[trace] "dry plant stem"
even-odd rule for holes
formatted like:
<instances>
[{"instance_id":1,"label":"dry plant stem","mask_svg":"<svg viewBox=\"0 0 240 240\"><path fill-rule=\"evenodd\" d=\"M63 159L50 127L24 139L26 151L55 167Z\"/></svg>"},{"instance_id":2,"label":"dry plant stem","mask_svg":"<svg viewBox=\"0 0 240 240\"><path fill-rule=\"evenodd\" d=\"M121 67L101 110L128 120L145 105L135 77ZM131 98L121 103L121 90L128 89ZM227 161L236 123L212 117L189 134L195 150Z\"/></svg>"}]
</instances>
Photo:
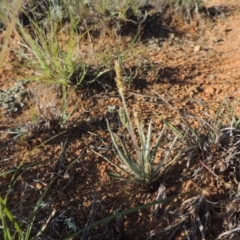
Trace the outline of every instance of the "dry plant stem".
<instances>
[{"instance_id":1,"label":"dry plant stem","mask_svg":"<svg viewBox=\"0 0 240 240\"><path fill-rule=\"evenodd\" d=\"M16 23L16 20L18 16L18 12L21 6L21 2L22 4L23 0L17 0L13 3L15 3L15 7L13 12L11 21L8 27L6 36L2 47L2 51L0 53L0 71L2 68L3 60L8 47L7 48L10 38L10 37Z\"/></svg>"},{"instance_id":2,"label":"dry plant stem","mask_svg":"<svg viewBox=\"0 0 240 240\"><path fill-rule=\"evenodd\" d=\"M222 237L226 237L231 234L235 232L240 231L240 227L237 227L237 228L227 231L219 235L217 239L215 240L225 239Z\"/></svg>"},{"instance_id":3,"label":"dry plant stem","mask_svg":"<svg viewBox=\"0 0 240 240\"><path fill-rule=\"evenodd\" d=\"M96 211L96 198L95 196L91 196L93 197L92 204L92 206L89 217L88 218L87 222L85 226L86 228L91 224L92 224L94 220L94 216ZM85 240L88 239L89 231L91 229L86 229L83 233L81 239L81 240Z\"/></svg>"},{"instance_id":4,"label":"dry plant stem","mask_svg":"<svg viewBox=\"0 0 240 240\"><path fill-rule=\"evenodd\" d=\"M142 157L139 146L138 146L137 142L136 137L133 131L133 127L131 121L130 122L130 117L126 103L124 95L124 89L122 76L121 72L121 68L119 63L116 59L115 61L116 81L119 93L120 94L124 109L126 117L127 117L127 124L126 126L133 142L134 147L136 150L137 158L140 162L138 163L141 164L142 162Z\"/></svg>"},{"instance_id":5,"label":"dry plant stem","mask_svg":"<svg viewBox=\"0 0 240 240\"><path fill-rule=\"evenodd\" d=\"M62 145L62 150L60 155L59 160L57 163L57 171L60 172L62 170L63 162L67 146L68 141L71 133L71 129L73 128L70 128L68 132L67 138L66 139L64 143L64 145Z\"/></svg>"},{"instance_id":6,"label":"dry plant stem","mask_svg":"<svg viewBox=\"0 0 240 240\"><path fill-rule=\"evenodd\" d=\"M56 209L53 209L53 210L49 216L47 220L42 226L39 232L36 237L39 237L46 229L47 228L50 221L52 219L56 212Z\"/></svg>"},{"instance_id":7,"label":"dry plant stem","mask_svg":"<svg viewBox=\"0 0 240 240\"><path fill-rule=\"evenodd\" d=\"M206 167L206 163L205 165L201 160L199 160L200 162L203 166L205 168L212 174L217 178L215 179L220 179L228 189L230 189L236 196L237 194L232 188L230 185L231 184L226 183L222 178L218 176L207 166Z\"/></svg>"}]
</instances>

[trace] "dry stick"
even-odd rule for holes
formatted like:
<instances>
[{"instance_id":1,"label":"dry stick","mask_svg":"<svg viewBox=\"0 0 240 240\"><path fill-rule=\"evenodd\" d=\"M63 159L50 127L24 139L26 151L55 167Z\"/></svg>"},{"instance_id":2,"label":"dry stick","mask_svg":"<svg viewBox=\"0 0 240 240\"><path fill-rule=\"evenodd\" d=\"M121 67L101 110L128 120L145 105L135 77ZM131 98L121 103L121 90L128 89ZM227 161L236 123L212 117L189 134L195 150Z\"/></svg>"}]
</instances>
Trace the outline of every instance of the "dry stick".
<instances>
[{"instance_id":1,"label":"dry stick","mask_svg":"<svg viewBox=\"0 0 240 240\"><path fill-rule=\"evenodd\" d=\"M96 199L94 195L93 197L92 206L89 217L88 216L87 224L86 222L85 227L87 227L91 224L93 223L95 211ZM86 229L83 233L81 239L82 240L86 240L88 238L88 234L90 230L91 229Z\"/></svg>"},{"instance_id":2,"label":"dry stick","mask_svg":"<svg viewBox=\"0 0 240 240\"><path fill-rule=\"evenodd\" d=\"M236 196L237 194L232 188L230 185L231 184L226 183L221 177L217 175L207 166L206 167L206 163L205 165L201 160L199 160L200 162L203 166L205 168L218 179L219 179L223 182L225 186L231 190Z\"/></svg>"},{"instance_id":3,"label":"dry stick","mask_svg":"<svg viewBox=\"0 0 240 240\"><path fill-rule=\"evenodd\" d=\"M152 92L159 96L172 110L178 113L181 113L173 107L165 98L156 92L152 90Z\"/></svg>"},{"instance_id":4,"label":"dry stick","mask_svg":"<svg viewBox=\"0 0 240 240\"><path fill-rule=\"evenodd\" d=\"M63 160L65 153L67 145L67 143L69 139L72 127L69 128L71 129L69 129L67 137L62 148L62 149L57 165L56 163L58 170L56 171L60 172L62 168L63 162Z\"/></svg>"},{"instance_id":5,"label":"dry stick","mask_svg":"<svg viewBox=\"0 0 240 240\"><path fill-rule=\"evenodd\" d=\"M156 199L156 201L163 200L161 199L165 199L167 198L166 191L166 187L162 184L161 183L158 189L158 193ZM160 204L156 204L154 207L154 211L153 213L155 218L157 218L157 216L160 210L164 210L164 203L158 203Z\"/></svg>"},{"instance_id":6,"label":"dry stick","mask_svg":"<svg viewBox=\"0 0 240 240\"><path fill-rule=\"evenodd\" d=\"M222 239L222 237L226 237L231 234L235 232L236 232L240 231L240 227L237 227L237 228L227 231L223 233L218 236L217 240Z\"/></svg>"},{"instance_id":7,"label":"dry stick","mask_svg":"<svg viewBox=\"0 0 240 240\"><path fill-rule=\"evenodd\" d=\"M53 209L53 210L49 216L47 220L42 226L36 237L38 237L44 232L48 225L48 224L53 216L55 215L56 211L56 209Z\"/></svg>"}]
</instances>

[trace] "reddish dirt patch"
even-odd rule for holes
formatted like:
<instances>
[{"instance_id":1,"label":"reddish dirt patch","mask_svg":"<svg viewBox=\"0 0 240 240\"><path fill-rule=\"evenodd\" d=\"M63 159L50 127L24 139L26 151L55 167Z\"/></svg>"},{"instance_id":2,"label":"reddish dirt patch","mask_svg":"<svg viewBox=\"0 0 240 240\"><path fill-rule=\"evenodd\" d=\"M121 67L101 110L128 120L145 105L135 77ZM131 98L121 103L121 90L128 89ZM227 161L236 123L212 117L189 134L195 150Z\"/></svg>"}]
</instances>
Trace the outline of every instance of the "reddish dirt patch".
<instances>
[{"instance_id":1,"label":"reddish dirt patch","mask_svg":"<svg viewBox=\"0 0 240 240\"><path fill-rule=\"evenodd\" d=\"M50 109L43 118L52 113L53 109L60 106L59 90L39 83L32 83L27 86L35 96L27 108L23 109L21 113L12 117L4 117L2 112L0 119L1 138L0 143L0 168L2 173L13 169L21 164L39 164L29 169L21 168L18 173L19 177L12 189L8 199L8 206L16 217L24 220L36 204L42 193L56 177L44 199L46 206L40 209L35 222L34 231L39 228L50 218L44 235L46 239L61 239L73 232L59 220L62 215L71 218L79 229L83 228L88 221L89 216L95 221L111 215L116 211L121 211L156 200L159 183L151 189L138 189L115 181L108 177L107 172L112 167L94 153L92 149L112 159L117 159L108 133L105 119L108 118L115 131L127 140L129 139L118 118L117 109L121 104L115 84L111 81L104 86L100 84L76 91L70 90L69 109L76 105L77 109L66 127L61 128L52 122L51 130L41 129L35 132L29 132L15 141L13 137L9 132L26 123L32 121L35 115L39 117L43 114L39 109L39 105ZM225 6L230 10L212 19L202 19L189 25L176 19L174 28L179 32L170 34L169 38L161 42L156 38L149 39L143 43L139 43L133 51L142 51L133 61L129 61L126 66L142 66L137 68L136 77L126 93L129 110L136 109L146 126L150 119L155 119L153 123L155 134L159 132L162 125L160 120L155 117L154 112L178 125L182 113L193 114L202 117L204 111L211 116L215 115L216 110L224 99L237 99L239 95L240 33L238 27L240 23L240 5L232 1L210 1L209 5ZM198 199L201 205L206 199L197 197L203 195L209 200L216 201L228 194L222 184L218 184L211 174L205 180L200 183L190 177L199 166L199 162L191 163L190 169L186 169L186 159L181 159L169 170L161 181L165 184L168 197L191 192L192 198L188 195L165 205L166 219L165 224L162 218L156 219L152 216L153 207L123 217L123 223L120 228L116 220L93 228L90 232L91 239L146 239L150 236L160 239L156 232L174 222L170 213L180 206L184 201L193 201ZM0 77L1 90L7 89L12 86L19 77L19 73L13 65L17 61L14 52L8 52ZM225 230L224 219L218 218L216 213L209 226L206 235L208 239L214 239ZM108 42L114 49L116 42L116 38L107 32L98 38L96 48L100 48ZM8 174L1 177L1 189L0 194L4 196L9 186L9 182L13 174ZM181 228L173 239L185 239L186 233ZM129 37L122 37L121 42L123 46L129 44ZM11 49L15 47L15 42L19 40L16 34L10 44ZM4 32L0 37L4 40Z\"/></svg>"}]
</instances>

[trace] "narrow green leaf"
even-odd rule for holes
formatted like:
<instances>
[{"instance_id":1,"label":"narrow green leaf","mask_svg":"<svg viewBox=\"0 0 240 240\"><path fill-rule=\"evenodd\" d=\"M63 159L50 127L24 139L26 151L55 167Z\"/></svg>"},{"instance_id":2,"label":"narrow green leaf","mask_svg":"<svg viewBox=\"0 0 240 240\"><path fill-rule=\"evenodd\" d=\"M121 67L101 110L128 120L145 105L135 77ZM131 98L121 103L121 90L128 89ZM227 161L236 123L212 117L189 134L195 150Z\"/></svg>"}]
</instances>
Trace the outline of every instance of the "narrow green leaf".
<instances>
[{"instance_id":1,"label":"narrow green leaf","mask_svg":"<svg viewBox=\"0 0 240 240\"><path fill-rule=\"evenodd\" d=\"M135 119L139 134L141 145L142 150L146 145L146 141L144 132L142 124L139 118L138 117L134 117L137 119Z\"/></svg>"},{"instance_id":2,"label":"narrow green leaf","mask_svg":"<svg viewBox=\"0 0 240 240\"><path fill-rule=\"evenodd\" d=\"M131 176L129 172L128 172L124 169L118 165L111 161L107 158L93 150L92 150L94 153L103 158L113 166L117 169L121 171L127 175L127 176Z\"/></svg>"},{"instance_id":3,"label":"narrow green leaf","mask_svg":"<svg viewBox=\"0 0 240 240\"><path fill-rule=\"evenodd\" d=\"M168 159L176 142L178 138L178 136L176 136L172 142L169 148L168 149L168 150L164 158L157 166L154 170L153 172L153 176L157 175L160 169L165 163Z\"/></svg>"},{"instance_id":4,"label":"narrow green leaf","mask_svg":"<svg viewBox=\"0 0 240 240\"><path fill-rule=\"evenodd\" d=\"M120 138L120 142L122 146L122 147L126 153L127 159L126 157L127 164L124 164L124 161L123 163L128 169L129 172L134 174L134 175L140 179L141 179L141 166L139 166L137 162L132 158L130 153L128 152L126 147L123 141Z\"/></svg>"},{"instance_id":5,"label":"narrow green leaf","mask_svg":"<svg viewBox=\"0 0 240 240\"><path fill-rule=\"evenodd\" d=\"M2 224L3 229L3 233L4 239L8 240L12 239L12 238L9 227L8 227L6 219L3 208L1 201L0 203L0 217Z\"/></svg>"},{"instance_id":6,"label":"narrow green leaf","mask_svg":"<svg viewBox=\"0 0 240 240\"><path fill-rule=\"evenodd\" d=\"M141 184L141 181L140 181L132 176L129 175L128 177L124 176L114 172L109 172L108 175L113 178L117 180L119 180L132 184Z\"/></svg>"},{"instance_id":7,"label":"narrow green leaf","mask_svg":"<svg viewBox=\"0 0 240 240\"><path fill-rule=\"evenodd\" d=\"M153 163L155 160L156 154L161 140L166 128L166 124L164 124L162 129L154 146L149 157L149 163L152 164L153 164Z\"/></svg>"},{"instance_id":8,"label":"narrow green leaf","mask_svg":"<svg viewBox=\"0 0 240 240\"><path fill-rule=\"evenodd\" d=\"M147 134L147 138L146 145L144 150L144 154L145 162L147 162L151 164L151 153L150 155L151 151L150 149L151 145L150 147L151 140L152 124L152 120L151 118L149 125Z\"/></svg>"},{"instance_id":9,"label":"narrow green leaf","mask_svg":"<svg viewBox=\"0 0 240 240\"><path fill-rule=\"evenodd\" d=\"M18 233L20 237L22 233L21 228L19 224L16 219L15 219L10 211L7 207L6 205L6 201L2 199L1 195L0 197L0 203L2 211L2 216L3 218L1 219L5 218L4 213L7 216L10 221L14 226L14 227ZM8 230L8 227L7 228Z\"/></svg>"},{"instance_id":10,"label":"narrow green leaf","mask_svg":"<svg viewBox=\"0 0 240 240\"><path fill-rule=\"evenodd\" d=\"M130 171L127 173L131 173L133 172L136 177L140 179L141 179L141 173L139 170L138 164L131 158L131 154L129 154L123 141L119 138L119 140L121 144L123 149L124 149L124 154L121 149L116 142L116 138L117 136L113 133L109 124L107 120L107 122L108 128L114 145L118 153L119 157L122 162L123 166L124 164L128 170L125 171Z\"/></svg>"}]
</instances>

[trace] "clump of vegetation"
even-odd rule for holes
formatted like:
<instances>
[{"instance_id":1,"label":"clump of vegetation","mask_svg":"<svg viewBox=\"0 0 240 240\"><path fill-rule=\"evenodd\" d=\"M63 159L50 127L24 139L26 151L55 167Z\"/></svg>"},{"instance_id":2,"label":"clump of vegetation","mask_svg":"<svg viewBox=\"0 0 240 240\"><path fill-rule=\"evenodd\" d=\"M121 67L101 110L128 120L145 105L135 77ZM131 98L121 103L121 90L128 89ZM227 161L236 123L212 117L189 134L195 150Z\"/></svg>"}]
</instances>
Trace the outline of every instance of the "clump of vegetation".
<instances>
[{"instance_id":1,"label":"clump of vegetation","mask_svg":"<svg viewBox=\"0 0 240 240\"><path fill-rule=\"evenodd\" d=\"M237 107L239 104L239 100L232 103L228 100L226 100L220 105L213 119L206 112L204 117L200 118L195 116L184 116L182 119L182 131L178 128L170 123L167 123L179 137L183 140L186 145L184 153L187 155L187 168L189 168L192 160L198 158L201 162L201 167L195 170L194 178L202 180L204 175L211 174L222 182L229 191L232 196L233 193L236 197L239 194L238 185L234 187L227 183L227 181L218 176L215 172L219 174L224 172L231 171L235 172L234 167L239 165L239 132L240 120L237 111ZM193 129L188 122L189 119L195 119L199 124L198 129ZM236 170L235 177L239 177ZM203 170L207 171L207 174L203 172Z\"/></svg>"},{"instance_id":2,"label":"clump of vegetation","mask_svg":"<svg viewBox=\"0 0 240 240\"><path fill-rule=\"evenodd\" d=\"M176 12L181 14L187 21L191 21L194 14L199 15L201 9L204 5L202 0L167 0L168 5L169 3L169 8L171 9L175 9Z\"/></svg>"},{"instance_id":3,"label":"clump of vegetation","mask_svg":"<svg viewBox=\"0 0 240 240\"><path fill-rule=\"evenodd\" d=\"M23 67L31 71L34 70L34 75L29 76L27 80L47 83L52 85L56 85L60 87L62 102L61 116L59 120L60 125L64 125L72 114L72 111L66 112L67 107L68 93L69 86L74 85L79 88L85 82L92 83L111 70L110 58L115 54L120 54L122 59L126 58L132 47L138 40L137 35L127 49L123 51L119 49L116 50L122 52L108 52L104 53L101 51L97 52L94 48L94 43L91 31L95 31L100 25L108 22L108 18L101 18L93 23L88 24L87 20L96 19L93 15L100 14L102 8L109 8L112 12L114 5L111 1L108 5L101 4L88 4L81 1L71 1L67 0L55 1L47 1L43 0L39 2L30 0L25 3L22 13L26 14L28 22L30 26L26 27L26 22L22 16L17 25L17 29L23 39L19 44L19 49L17 52L24 61ZM81 42L85 42L86 38L91 42L92 48L88 50L90 54L82 53L80 49ZM95 61L101 62L101 64L93 66L90 62L89 58L94 58ZM119 11L118 18L120 19L124 18ZM99 7L98 11L94 12L95 7ZM111 18L115 15L114 13Z\"/></svg>"},{"instance_id":4,"label":"clump of vegetation","mask_svg":"<svg viewBox=\"0 0 240 240\"><path fill-rule=\"evenodd\" d=\"M116 59L115 63L116 79L117 86L122 101L123 107L119 109L119 114L121 122L128 132L131 138L133 147L136 153L136 157L131 153L126 143L117 136L112 130L108 121L107 122L108 127L114 147L116 148L121 165L116 164L111 160L105 157L104 158L119 171L110 173L110 177L111 176L116 179L125 181L132 184L140 184L144 186L147 186L159 179L160 175L166 167L175 162L180 155L181 151L170 161L169 160L174 147L178 138L177 135L170 145L164 157L156 164L156 158L157 152L161 142L165 137L166 123L163 127L154 145L152 147L151 141L152 125L152 121L150 121L146 137L144 131L141 121L137 116L137 112L134 112L134 118L137 127L141 145L139 147L137 139L139 138L135 135L133 126L130 117L124 95L124 87L120 65Z\"/></svg>"},{"instance_id":5,"label":"clump of vegetation","mask_svg":"<svg viewBox=\"0 0 240 240\"><path fill-rule=\"evenodd\" d=\"M142 64L138 62L133 68L127 68L123 74L121 66L139 52L130 50L140 38L139 28L158 21L167 9L147 20L147 11L140 7L144 1L133 0L119 1L106 0L94 1L70 0L25 0L20 11L22 1L13 1L1 0L0 19L6 29L6 37L0 53L0 70L14 27L20 35L19 47L15 52L21 56L22 67L33 73L27 80L40 82L49 86L57 86L60 96L52 96L51 102L39 104L40 119L13 129L10 133L20 136L26 133L36 136L41 144L35 148L43 155L43 148L47 142L64 134L65 142L57 141L54 154L60 153L57 162L49 166L54 168L49 170L42 185L27 183L23 190L16 190L23 182L25 171L39 170L39 165L45 165L42 169L46 172L46 164L57 159L47 154L42 162L35 162L30 159L34 154L34 150L27 150L33 146L27 142L24 159L17 159L18 166L12 166L0 173L6 183L1 191L0 202L0 236L5 240L51 238L48 234L53 231L59 238L71 239L82 233L82 240L90 237L89 229L103 224L106 231L102 235L111 233L108 222L116 218L116 228L122 236L123 216L153 206L154 210L147 216L150 220L153 214L156 219L150 232L150 226L144 237L174 238L179 231L186 230L186 238L193 239L200 235L203 240L208 237L206 232L211 221L211 214L216 206L220 209L214 217L230 216L226 219L227 231L217 238L238 234L239 197L240 191L239 175L240 139L239 120L236 109L240 102L232 106L230 101L223 102L212 120L209 115L198 117L186 115L182 116L180 125L176 126L169 121L161 119L160 124L161 130L157 135L153 128L153 119L150 120L146 129L143 121L136 111L131 112L127 102L125 82L131 82L137 75L138 65L143 68ZM101 81L100 76L116 71L116 84L122 106L117 117L128 137L124 139L114 130L111 120L107 120L107 128L110 141L115 150L116 159L107 157L101 151L95 153L107 161L114 168L109 174L112 178L129 183L135 188L141 186L152 191L147 193L149 198L142 205L125 210L104 208L104 215L98 215L95 205L104 206L93 195L92 207L87 222L81 219L80 228L69 218L65 217L66 232L57 235L55 228L58 219L57 214L64 216L63 213L57 213L59 209L65 212L68 201L74 201L75 191L68 192L72 200L66 199L62 208L47 198L53 184L60 180L57 187L59 191L67 189L75 179L67 172L74 163L81 162L78 169L82 175L84 164L80 159L91 154L92 145L84 145L84 155L76 153L66 156L74 144L75 139L71 139L71 146L67 149L67 143L70 137L71 130L82 128L73 121L69 121L75 127L66 124L75 109L76 104L69 112L68 99L72 85L77 94L80 86L85 91L83 83ZM185 176L197 189L190 198L178 198L161 216L157 216L158 211L163 210L163 203L175 199L167 197L168 175L169 165L174 167L181 154L181 160L177 167L180 173L174 180L174 184L184 182ZM180 13L190 22L194 14L199 14L203 5L202 0L169 0L162 3L173 11ZM109 51L104 42L99 50L95 45L95 41L104 27L114 29L116 43ZM207 197L202 186L211 178L216 188L225 187L226 200L216 201ZM122 47L121 40L122 26L128 26L129 22L137 29L137 34ZM24 207L22 197L28 187L37 194L37 199L32 206ZM38 135L39 129L55 136L43 141ZM154 183L161 183L156 197L152 195ZM83 53L80 48L87 40L90 50ZM12 210L12 202L14 205L20 192L21 204ZM97 134L91 129L83 129L83 133L90 134L94 138ZM200 123L197 128L192 128L190 119ZM7 147L15 147L13 143L18 141L20 137L15 137ZM44 209L41 219L36 218L41 209ZM17 90L10 93L16 97L21 93ZM85 112L90 116L92 110L90 106ZM38 184L42 178L38 177L34 179ZM158 33L162 24L158 24L156 28ZM148 38L154 38L161 35L149 35ZM46 217L45 205L50 211ZM47 232L50 221L53 227ZM113 56L118 57L113 66ZM79 138L83 136L76 135L76 139L82 143ZM10 160L0 158L1 163ZM174 185L176 196L179 190ZM9 9L16 3L14 11ZM80 178L80 185L86 183ZM91 52L91 61L87 54ZM55 101L59 97L62 103ZM7 99L8 106L12 103ZM73 168L73 174L78 176ZM156 48L155 43L150 47ZM81 202L83 207L89 209ZM136 15L142 14L140 18ZM6 176L10 176L8 181Z\"/></svg>"}]
</instances>

